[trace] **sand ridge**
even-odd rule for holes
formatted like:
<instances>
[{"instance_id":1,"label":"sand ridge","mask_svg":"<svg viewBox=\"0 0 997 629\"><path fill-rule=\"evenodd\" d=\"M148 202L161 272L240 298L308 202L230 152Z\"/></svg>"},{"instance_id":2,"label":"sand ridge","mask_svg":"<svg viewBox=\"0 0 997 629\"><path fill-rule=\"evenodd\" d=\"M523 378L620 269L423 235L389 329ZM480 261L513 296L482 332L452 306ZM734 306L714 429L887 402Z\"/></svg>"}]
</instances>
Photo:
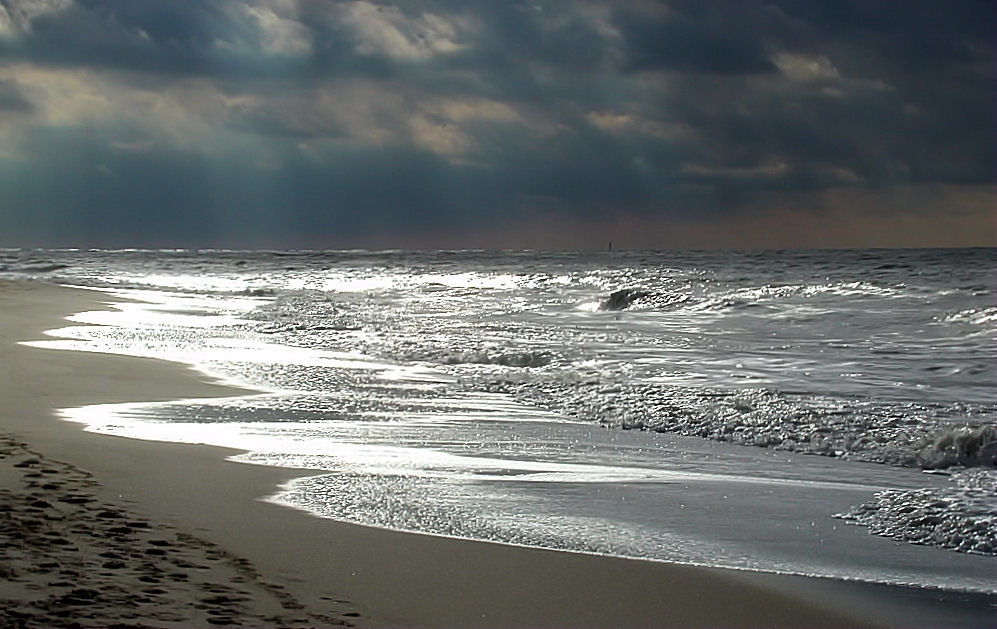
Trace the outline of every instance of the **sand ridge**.
<instances>
[{"instance_id":1,"label":"sand ridge","mask_svg":"<svg viewBox=\"0 0 997 629\"><path fill-rule=\"evenodd\" d=\"M83 469L47 458L10 435L0 434L0 623L6 627L72 627L351 626L349 619L357 616L344 602L330 599L326 610L307 609L281 585L266 581L248 561L194 535L136 515L126 504L111 504L96 497L97 481Z\"/></svg>"}]
</instances>

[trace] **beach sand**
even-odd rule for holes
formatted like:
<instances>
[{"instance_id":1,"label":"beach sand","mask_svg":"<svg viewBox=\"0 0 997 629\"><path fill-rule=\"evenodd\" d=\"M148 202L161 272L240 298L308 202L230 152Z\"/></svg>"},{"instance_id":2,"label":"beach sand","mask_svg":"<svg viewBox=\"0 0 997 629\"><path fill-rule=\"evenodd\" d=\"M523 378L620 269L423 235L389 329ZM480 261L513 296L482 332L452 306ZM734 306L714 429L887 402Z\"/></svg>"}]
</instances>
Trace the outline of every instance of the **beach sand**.
<instances>
[{"instance_id":1,"label":"beach sand","mask_svg":"<svg viewBox=\"0 0 997 629\"><path fill-rule=\"evenodd\" d=\"M34 283L0 282L0 626L206 626L669 627L825 627L902 626L903 595L882 596L882 589L794 577L782 577L533 549L388 531L323 519L261 500L284 482L307 472L226 462L232 452L220 448L141 441L92 434L56 417L55 409L101 403L234 395L240 392L183 365L155 360L27 347L17 341L45 338L42 331L59 327L70 313L106 307L106 294Z\"/></svg>"}]
</instances>

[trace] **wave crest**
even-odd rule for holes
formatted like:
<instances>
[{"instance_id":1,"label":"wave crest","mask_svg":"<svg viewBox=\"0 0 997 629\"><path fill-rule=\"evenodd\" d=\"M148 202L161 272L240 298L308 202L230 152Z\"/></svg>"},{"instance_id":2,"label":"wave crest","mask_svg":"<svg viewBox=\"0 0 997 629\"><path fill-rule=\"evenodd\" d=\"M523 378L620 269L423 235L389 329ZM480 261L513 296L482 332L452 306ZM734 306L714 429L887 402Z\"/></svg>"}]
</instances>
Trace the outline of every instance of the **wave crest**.
<instances>
[{"instance_id":1,"label":"wave crest","mask_svg":"<svg viewBox=\"0 0 997 629\"><path fill-rule=\"evenodd\" d=\"M444 365L495 365L508 367L531 368L547 366L555 359L555 355L549 352L541 351L512 351L488 348L478 349L428 352L416 354L408 354L402 357L406 360L432 363Z\"/></svg>"},{"instance_id":2,"label":"wave crest","mask_svg":"<svg viewBox=\"0 0 997 629\"><path fill-rule=\"evenodd\" d=\"M997 467L997 427L988 424L976 427L968 426L945 430L937 435L934 440L923 447L917 455L918 462L923 469L939 469L955 466L974 467L978 466Z\"/></svg>"},{"instance_id":3,"label":"wave crest","mask_svg":"<svg viewBox=\"0 0 997 629\"><path fill-rule=\"evenodd\" d=\"M768 389L724 390L622 383L594 377L591 381L571 382L535 381L481 383L492 391L509 393L529 404L611 427L683 434L730 443L933 470L956 466L997 467L997 425L992 420L997 409L990 405L897 403L873 400L834 399L820 396L792 394Z\"/></svg>"},{"instance_id":4,"label":"wave crest","mask_svg":"<svg viewBox=\"0 0 997 629\"><path fill-rule=\"evenodd\" d=\"M618 311L627 309L636 301L651 296L650 292L641 289L631 288L625 288L613 292L603 301L599 304L599 310L608 311Z\"/></svg>"},{"instance_id":5,"label":"wave crest","mask_svg":"<svg viewBox=\"0 0 997 629\"><path fill-rule=\"evenodd\" d=\"M985 308L975 308L967 309L946 317L942 320L947 323L966 323L974 325L983 325L988 323L997 322L997 307L989 307Z\"/></svg>"}]
</instances>

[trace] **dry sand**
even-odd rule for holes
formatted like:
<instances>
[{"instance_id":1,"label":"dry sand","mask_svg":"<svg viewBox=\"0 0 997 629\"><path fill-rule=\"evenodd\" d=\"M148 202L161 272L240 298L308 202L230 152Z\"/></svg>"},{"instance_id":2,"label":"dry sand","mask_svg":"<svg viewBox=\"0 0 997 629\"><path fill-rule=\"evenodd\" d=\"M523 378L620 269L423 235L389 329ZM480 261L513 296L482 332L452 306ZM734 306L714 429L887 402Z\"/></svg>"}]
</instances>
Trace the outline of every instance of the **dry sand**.
<instances>
[{"instance_id":1,"label":"dry sand","mask_svg":"<svg viewBox=\"0 0 997 629\"><path fill-rule=\"evenodd\" d=\"M97 403L229 395L238 392L181 365L153 360L26 347L17 341L42 338L43 330L59 327L69 313L102 307L103 294L40 284L0 282L0 624L7 626L310 626L579 627L842 627L869 626L857 616L897 625L888 608L843 586L814 579L789 578L557 552L386 531L325 520L259 500L300 472L224 461L231 452L218 448L139 441L91 434L55 417L54 409Z\"/></svg>"}]
</instances>

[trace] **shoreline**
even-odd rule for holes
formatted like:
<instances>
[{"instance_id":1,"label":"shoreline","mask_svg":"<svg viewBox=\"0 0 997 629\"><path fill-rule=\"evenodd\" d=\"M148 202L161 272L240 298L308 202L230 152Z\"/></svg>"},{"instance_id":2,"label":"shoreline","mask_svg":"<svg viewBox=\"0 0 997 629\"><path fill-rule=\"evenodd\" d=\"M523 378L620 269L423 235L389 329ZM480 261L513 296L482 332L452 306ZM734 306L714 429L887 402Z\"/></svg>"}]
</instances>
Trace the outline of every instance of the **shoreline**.
<instances>
[{"instance_id":1,"label":"shoreline","mask_svg":"<svg viewBox=\"0 0 997 629\"><path fill-rule=\"evenodd\" d=\"M106 307L94 292L34 283L0 281L0 349L5 359L0 367L0 430L39 455L39 461L53 461L92 478L94 502L106 506L122 505L152 528L165 527L177 534L191 536L251 569L261 582L289 595L301 614L312 614L308 625L349 623L364 626L765 626L802 627L905 626L919 616L903 615L906 599L924 597L903 588L734 571L528 548L370 528L320 518L267 500L282 484L314 472L227 462L233 451L215 447L143 441L86 433L81 426L54 417L57 409L101 403L154 401L238 395L244 390L206 381L206 376L187 366L158 360L27 347L17 342L44 338L43 331L62 326L70 313ZM179 589L172 614L198 611L175 626L199 626L206 619ZM232 617L232 624L251 624L267 615L262 597L249 603L248 622ZM153 626L171 626L138 617ZM161 581L155 589L171 589Z\"/></svg>"}]
</instances>

